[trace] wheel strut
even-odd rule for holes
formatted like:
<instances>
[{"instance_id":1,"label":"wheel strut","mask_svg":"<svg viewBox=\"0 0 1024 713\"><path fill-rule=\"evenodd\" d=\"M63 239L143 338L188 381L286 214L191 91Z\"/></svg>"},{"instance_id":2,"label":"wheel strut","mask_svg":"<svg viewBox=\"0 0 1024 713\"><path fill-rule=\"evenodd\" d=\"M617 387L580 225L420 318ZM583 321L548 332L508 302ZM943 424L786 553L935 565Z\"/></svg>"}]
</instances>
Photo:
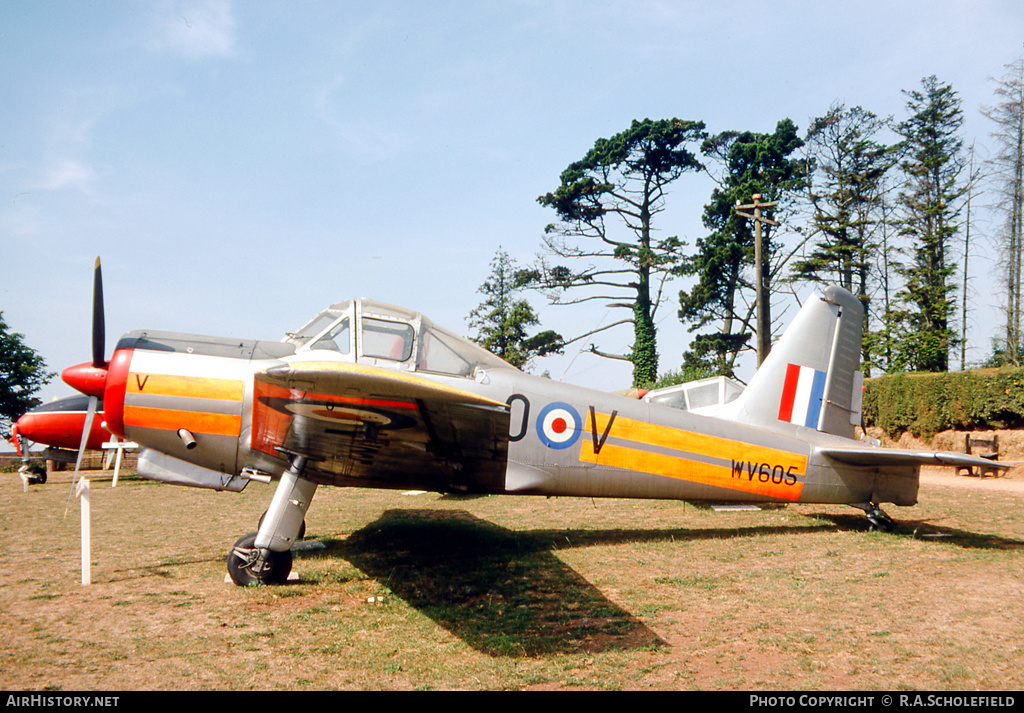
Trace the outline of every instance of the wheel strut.
<instances>
[{"instance_id":1,"label":"wheel strut","mask_svg":"<svg viewBox=\"0 0 1024 713\"><path fill-rule=\"evenodd\" d=\"M282 475L270 505L261 519L258 531L240 538L229 551L227 565L232 581L241 586L257 583L272 584L285 583L291 570L292 558L291 547L299 538L305 515L317 487L316 483L302 478L301 474L306 461L305 455L294 457L290 469Z\"/></svg>"},{"instance_id":2,"label":"wheel strut","mask_svg":"<svg viewBox=\"0 0 1024 713\"><path fill-rule=\"evenodd\" d=\"M895 527L895 522L882 510L878 504L871 502L864 504L858 504L854 506L863 510L870 524L870 531L892 532Z\"/></svg>"}]
</instances>

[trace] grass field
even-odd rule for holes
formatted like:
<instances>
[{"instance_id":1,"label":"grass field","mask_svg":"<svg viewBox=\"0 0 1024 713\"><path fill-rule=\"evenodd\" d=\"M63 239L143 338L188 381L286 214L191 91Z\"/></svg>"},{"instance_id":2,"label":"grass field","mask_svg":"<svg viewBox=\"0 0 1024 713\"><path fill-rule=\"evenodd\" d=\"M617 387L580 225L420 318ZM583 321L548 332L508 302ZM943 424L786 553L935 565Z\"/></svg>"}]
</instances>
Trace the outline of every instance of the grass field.
<instances>
[{"instance_id":1,"label":"grass field","mask_svg":"<svg viewBox=\"0 0 1024 713\"><path fill-rule=\"evenodd\" d=\"M235 539L253 529L273 490L254 483L241 495L178 488L127 477L114 490L102 473L92 483L93 585L80 584L78 504L63 518L71 476L61 473L24 493L18 476L5 473L0 481L0 610L3 618L0 687L5 690L272 689L928 689L1020 689L1024 683L1024 518L1021 493L924 485L916 507L887 509L900 524L895 534L868 533L859 510L821 506L721 512L676 502L498 497L458 499L431 494L320 488L307 517L307 541L294 559L299 581L279 587L238 588L225 581L224 555Z\"/></svg>"}]
</instances>

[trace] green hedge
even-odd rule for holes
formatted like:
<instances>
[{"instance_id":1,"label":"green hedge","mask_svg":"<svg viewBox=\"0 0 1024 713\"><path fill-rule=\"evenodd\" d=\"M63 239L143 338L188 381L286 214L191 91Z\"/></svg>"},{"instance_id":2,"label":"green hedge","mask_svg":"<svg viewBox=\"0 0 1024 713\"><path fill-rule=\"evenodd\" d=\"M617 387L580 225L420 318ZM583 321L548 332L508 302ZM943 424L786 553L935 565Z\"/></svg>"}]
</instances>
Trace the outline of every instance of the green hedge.
<instances>
[{"instance_id":1,"label":"green hedge","mask_svg":"<svg viewBox=\"0 0 1024 713\"><path fill-rule=\"evenodd\" d=\"M907 431L919 437L928 438L943 430L974 430L1024 428L1024 368L999 368L950 373L922 374L897 374L866 380L863 406L865 425L881 427L892 439Z\"/></svg>"}]
</instances>

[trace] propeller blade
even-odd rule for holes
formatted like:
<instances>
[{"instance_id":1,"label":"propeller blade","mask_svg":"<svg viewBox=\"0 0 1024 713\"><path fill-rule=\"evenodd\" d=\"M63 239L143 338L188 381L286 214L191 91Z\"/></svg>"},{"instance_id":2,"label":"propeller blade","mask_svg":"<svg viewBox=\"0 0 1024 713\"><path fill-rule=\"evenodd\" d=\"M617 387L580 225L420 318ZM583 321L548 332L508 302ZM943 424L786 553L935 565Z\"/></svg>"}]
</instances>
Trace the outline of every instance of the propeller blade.
<instances>
[{"instance_id":1,"label":"propeller blade","mask_svg":"<svg viewBox=\"0 0 1024 713\"><path fill-rule=\"evenodd\" d=\"M106 470L110 468L114 460L115 453L113 452L117 449L112 448L107 450L106 456L104 460L104 464L103 469ZM109 443L116 444L117 440L117 437L112 435Z\"/></svg>"},{"instance_id":2,"label":"propeller blade","mask_svg":"<svg viewBox=\"0 0 1024 713\"><path fill-rule=\"evenodd\" d=\"M100 258L96 257L94 275L92 343L93 367L102 368L107 365L104 358L105 346L105 326L102 281Z\"/></svg>"},{"instance_id":3,"label":"propeller blade","mask_svg":"<svg viewBox=\"0 0 1024 713\"><path fill-rule=\"evenodd\" d=\"M100 259L98 257L95 264L93 298L92 343L92 363L85 363L69 367L63 370L62 375L63 380L78 391L90 396L102 397L105 388L108 364L104 358L105 344L105 327Z\"/></svg>"},{"instance_id":4,"label":"propeller blade","mask_svg":"<svg viewBox=\"0 0 1024 713\"><path fill-rule=\"evenodd\" d=\"M81 464L91 430L92 422L97 409L98 399L94 396L90 396L83 432L72 482L71 491L69 494L64 517L66 518L69 509L72 494L76 493L76 488Z\"/></svg>"},{"instance_id":5,"label":"propeller blade","mask_svg":"<svg viewBox=\"0 0 1024 713\"><path fill-rule=\"evenodd\" d=\"M27 447L25 449L22 438L18 430L16 422L12 427L11 437L11 441L15 447L17 454L22 457L23 460L26 460Z\"/></svg>"}]
</instances>

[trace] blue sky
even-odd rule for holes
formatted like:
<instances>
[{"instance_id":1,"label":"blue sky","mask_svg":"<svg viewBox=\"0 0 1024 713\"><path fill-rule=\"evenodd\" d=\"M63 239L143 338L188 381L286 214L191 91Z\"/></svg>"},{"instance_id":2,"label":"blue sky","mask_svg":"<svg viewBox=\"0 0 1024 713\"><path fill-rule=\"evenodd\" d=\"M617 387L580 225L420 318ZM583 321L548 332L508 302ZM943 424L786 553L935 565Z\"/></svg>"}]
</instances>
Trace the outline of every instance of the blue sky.
<instances>
[{"instance_id":1,"label":"blue sky","mask_svg":"<svg viewBox=\"0 0 1024 713\"><path fill-rule=\"evenodd\" d=\"M916 89L927 74L953 85L963 99L965 141L984 150L991 127L978 110L993 99L991 78L1024 53L1024 5L1016 1L840 2L227 2L10 2L0 6L0 242L5 269L0 304L5 319L55 370L89 359L91 264L103 256L108 355L121 332L148 328L276 340L334 300L366 296L421 310L435 321L462 333L499 245L525 265L541 250L541 232L555 215L535 202L598 139L625 129L635 117L705 120L709 130L769 130L789 116L802 130L835 101L902 118L905 89ZM610 389L629 386L629 367L575 351L536 365L558 379ZM699 215L712 187L706 178L688 176L676 183L660 229L692 242L703 233ZM976 263L972 359L984 358L996 324L992 250ZM571 335L618 318L607 309L551 308L534 295L545 326ZM677 367L689 339L670 302L660 310L662 369ZM599 342L607 351L626 350L632 336L626 328ZM71 392L57 379L42 394L44 400Z\"/></svg>"}]
</instances>

